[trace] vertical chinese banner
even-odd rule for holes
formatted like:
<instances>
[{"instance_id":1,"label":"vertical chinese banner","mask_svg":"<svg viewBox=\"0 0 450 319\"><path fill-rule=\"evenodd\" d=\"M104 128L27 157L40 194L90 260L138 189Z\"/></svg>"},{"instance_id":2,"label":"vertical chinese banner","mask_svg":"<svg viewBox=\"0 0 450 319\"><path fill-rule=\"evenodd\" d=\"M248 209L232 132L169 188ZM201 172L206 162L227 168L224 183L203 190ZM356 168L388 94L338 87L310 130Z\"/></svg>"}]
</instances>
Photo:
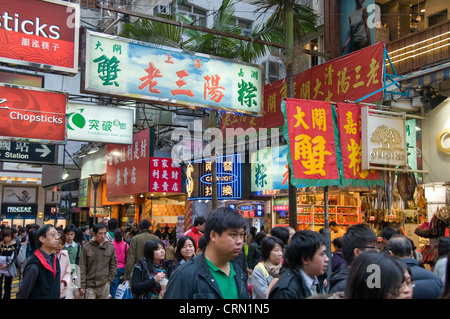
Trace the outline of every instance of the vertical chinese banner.
<instances>
[{"instance_id":1,"label":"vertical chinese banner","mask_svg":"<svg viewBox=\"0 0 450 319\"><path fill-rule=\"evenodd\" d=\"M377 180L381 179L380 171L370 170L362 170L361 127L361 110L359 105L353 104L337 103L336 108L338 121L337 122L339 131L344 177L346 179L369 180Z\"/></svg>"},{"instance_id":2,"label":"vertical chinese banner","mask_svg":"<svg viewBox=\"0 0 450 319\"><path fill-rule=\"evenodd\" d=\"M284 99L287 121L287 127L289 138L291 160L294 178L305 180L339 180L339 175L336 156L334 126L331 103L327 102L295 99Z\"/></svg>"},{"instance_id":3,"label":"vertical chinese banner","mask_svg":"<svg viewBox=\"0 0 450 319\"><path fill-rule=\"evenodd\" d=\"M181 193L181 168L179 165L177 168L171 158L162 158L150 157L150 192L158 192Z\"/></svg>"},{"instance_id":4,"label":"vertical chinese banner","mask_svg":"<svg viewBox=\"0 0 450 319\"><path fill-rule=\"evenodd\" d=\"M142 193L149 191L149 161L150 129L145 129L133 135L133 142L131 145L117 144L108 144L107 151L107 166L106 197Z\"/></svg>"}]
</instances>

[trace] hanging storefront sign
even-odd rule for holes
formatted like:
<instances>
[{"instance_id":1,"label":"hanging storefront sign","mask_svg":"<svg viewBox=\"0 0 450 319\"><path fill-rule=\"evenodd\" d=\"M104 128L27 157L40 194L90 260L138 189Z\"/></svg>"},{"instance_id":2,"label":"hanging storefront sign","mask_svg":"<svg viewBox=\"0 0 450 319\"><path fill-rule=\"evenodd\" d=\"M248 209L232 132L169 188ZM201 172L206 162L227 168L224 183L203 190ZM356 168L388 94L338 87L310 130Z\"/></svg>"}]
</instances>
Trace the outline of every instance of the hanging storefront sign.
<instances>
[{"instance_id":1,"label":"hanging storefront sign","mask_svg":"<svg viewBox=\"0 0 450 319\"><path fill-rule=\"evenodd\" d=\"M383 87L383 51L386 43L381 42L368 47L310 68L294 75L294 98L300 99L341 102L346 100L355 101ZM284 125L284 117L280 107L283 99L287 97L287 83L283 79L264 86L263 111L263 117L256 118L227 114L222 117L221 129L224 133L226 128L241 128L245 130L249 128L272 128ZM364 99L364 102L375 102L383 99L383 91Z\"/></svg>"},{"instance_id":2,"label":"hanging storefront sign","mask_svg":"<svg viewBox=\"0 0 450 319\"><path fill-rule=\"evenodd\" d=\"M31 163L52 164L56 164L57 156L57 145L48 145L36 143L20 142L4 141L0 141L0 160L6 161L17 162Z\"/></svg>"},{"instance_id":3,"label":"hanging storefront sign","mask_svg":"<svg viewBox=\"0 0 450 319\"><path fill-rule=\"evenodd\" d=\"M150 133L150 129L145 129L133 135L133 143L129 145L121 144L108 144L107 149L107 165L106 194L107 197L134 194L149 192L149 183Z\"/></svg>"},{"instance_id":4,"label":"hanging storefront sign","mask_svg":"<svg viewBox=\"0 0 450 319\"><path fill-rule=\"evenodd\" d=\"M67 108L67 139L72 140L122 144L131 144L133 140L134 111L130 109L126 109L115 107L106 107L87 105L68 103Z\"/></svg>"},{"instance_id":5,"label":"hanging storefront sign","mask_svg":"<svg viewBox=\"0 0 450 319\"><path fill-rule=\"evenodd\" d=\"M233 154L235 155L216 157L216 164L217 192L217 197L219 200L234 199L240 199L242 196L242 169L241 154ZM212 199L212 182L211 161L207 159L190 162L187 166L186 173L187 177L186 184L186 188L189 200L208 199Z\"/></svg>"},{"instance_id":6,"label":"hanging storefront sign","mask_svg":"<svg viewBox=\"0 0 450 319\"><path fill-rule=\"evenodd\" d=\"M86 31L86 62L84 76L84 90L88 92L142 99L178 106L205 108L210 108L232 112L254 115L262 115L263 78L262 67L258 65L233 61L202 54L189 52L178 49L151 45L151 44L89 31Z\"/></svg>"},{"instance_id":7,"label":"hanging storefront sign","mask_svg":"<svg viewBox=\"0 0 450 319\"><path fill-rule=\"evenodd\" d=\"M251 154L251 191L254 192L282 189L288 189L288 163L287 159L288 145L284 145L277 147L268 147Z\"/></svg>"},{"instance_id":8,"label":"hanging storefront sign","mask_svg":"<svg viewBox=\"0 0 450 319\"><path fill-rule=\"evenodd\" d=\"M0 137L10 140L62 144L66 144L66 115L65 111L66 107L66 95L61 93L52 92L39 89L27 89L14 87L0 86Z\"/></svg>"},{"instance_id":9,"label":"hanging storefront sign","mask_svg":"<svg viewBox=\"0 0 450 319\"><path fill-rule=\"evenodd\" d=\"M264 214L265 206L264 202L233 202L226 204L229 208L237 210L244 218L257 218L264 217Z\"/></svg>"},{"instance_id":10,"label":"hanging storefront sign","mask_svg":"<svg viewBox=\"0 0 450 319\"><path fill-rule=\"evenodd\" d=\"M405 167L407 163L406 132L406 118L405 113L397 113L370 109L367 105L361 108L361 125L362 147L362 165L363 169L369 169L374 164L379 165L398 166Z\"/></svg>"},{"instance_id":11,"label":"hanging storefront sign","mask_svg":"<svg viewBox=\"0 0 450 319\"><path fill-rule=\"evenodd\" d=\"M359 105L355 104L337 103L335 107L337 112L337 121L339 132L339 137L343 166L343 177L348 181L355 179L360 180L366 180L380 179L381 175L380 171L372 170L363 170L362 167L361 131L361 109Z\"/></svg>"},{"instance_id":12,"label":"hanging storefront sign","mask_svg":"<svg viewBox=\"0 0 450 319\"><path fill-rule=\"evenodd\" d=\"M179 166L177 167L171 158L164 158L150 157L150 192L181 193L181 167Z\"/></svg>"},{"instance_id":13,"label":"hanging storefront sign","mask_svg":"<svg viewBox=\"0 0 450 319\"><path fill-rule=\"evenodd\" d=\"M313 186L326 186L333 185L344 186L351 185L355 186L384 185L379 171L365 171L362 166L361 125L359 118L359 113L354 107L359 108L356 104L343 105L339 104L333 106L331 102L291 99L283 99L282 110L286 117L283 133L289 145L287 159L292 171L292 184L298 187Z\"/></svg>"},{"instance_id":14,"label":"hanging storefront sign","mask_svg":"<svg viewBox=\"0 0 450 319\"><path fill-rule=\"evenodd\" d=\"M0 31L0 62L17 65L24 65L28 67L73 74L78 72L79 33L80 17L80 9L79 4L56 0L0 0L0 12L1 16Z\"/></svg>"},{"instance_id":15,"label":"hanging storefront sign","mask_svg":"<svg viewBox=\"0 0 450 319\"><path fill-rule=\"evenodd\" d=\"M290 151L292 162L293 174L295 178L300 179L325 180L339 180L335 142L334 124L332 114L332 108L330 102L303 100L285 99L288 130L289 137L291 138L290 145Z\"/></svg>"}]
</instances>

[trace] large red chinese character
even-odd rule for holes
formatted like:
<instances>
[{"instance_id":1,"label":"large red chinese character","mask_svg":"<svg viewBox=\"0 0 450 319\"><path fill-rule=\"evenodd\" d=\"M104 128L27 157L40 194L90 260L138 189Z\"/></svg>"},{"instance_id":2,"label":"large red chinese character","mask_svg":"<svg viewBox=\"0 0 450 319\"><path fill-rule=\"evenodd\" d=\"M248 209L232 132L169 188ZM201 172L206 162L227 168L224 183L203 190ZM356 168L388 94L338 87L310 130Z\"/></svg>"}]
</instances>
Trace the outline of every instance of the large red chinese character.
<instances>
[{"instance_id":1,"label":"large red chinese character","mask_svg":"<svg viewBox=\"0 0 450 319\"><path fill-rule=\"evenodd\" d=\"M209 99L213 100L218 103L221 101L224 96L224 93L220 90L225 90L225 88L219 85L220 76L216 74L215 76L213 75L212 77L208 75L204 76L205 81L204 84L204 97L205 101L207 99L207 95L209 95L212 97ZM210 85L210 81L211 79L211 83Z\"/></svg>"},{"instance_id":2,"label":"large red chinese character","mask_svg":"<svg viewBox=\"0 0 450 319\"><path fill-rule=\"evenodd\" d=\"M152 80L156 77L162 77L162 75L159 69L157 69L150 61L149 66L145 71L149 74L148 75L140 78L140 80L144 82L137 88L141 90L144 88L148 85L149 87L149 91L152 93L160 93L162 92L158 89L154 88L158 83L157 81Z\"/></svg>"},{"instance_id":3,"label":"large red chinese character","mask_svg":"<svg viewBox=\"0 0 450 319\"><path fill-rule=\"evenodd\" d=\"M186 83L183 79L183 77L185 77L189 75L189 74L187 71L183 70L177 72L177 76L179 77L179 80L175 82L178 86L178 88L170 91L174 95L183 94L192 97L194 96L194 93L190 90L185 89L181 89L182 86L186 85Z\"/></svg>"}]
</instances>

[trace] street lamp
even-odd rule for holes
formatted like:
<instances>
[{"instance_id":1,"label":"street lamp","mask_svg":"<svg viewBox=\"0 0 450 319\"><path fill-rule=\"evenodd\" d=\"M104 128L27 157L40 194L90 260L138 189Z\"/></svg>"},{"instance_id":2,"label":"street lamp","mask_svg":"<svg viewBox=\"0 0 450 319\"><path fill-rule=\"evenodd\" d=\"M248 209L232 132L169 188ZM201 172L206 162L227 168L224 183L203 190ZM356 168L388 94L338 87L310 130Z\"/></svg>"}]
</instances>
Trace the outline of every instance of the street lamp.
<instances>
[{"instance_id":1,"label":"street lamp","mask_svg":"<svg viewBox=\"0 0 450 319\"><path fill-rule=\"evenodd\" d=\"M97 192L97 188L102 178L102 175L100 174L90 174L91 180L94 190L94 218L93 222L95 225L96 221L96 210Z\"/></svg>"}]
</instances>

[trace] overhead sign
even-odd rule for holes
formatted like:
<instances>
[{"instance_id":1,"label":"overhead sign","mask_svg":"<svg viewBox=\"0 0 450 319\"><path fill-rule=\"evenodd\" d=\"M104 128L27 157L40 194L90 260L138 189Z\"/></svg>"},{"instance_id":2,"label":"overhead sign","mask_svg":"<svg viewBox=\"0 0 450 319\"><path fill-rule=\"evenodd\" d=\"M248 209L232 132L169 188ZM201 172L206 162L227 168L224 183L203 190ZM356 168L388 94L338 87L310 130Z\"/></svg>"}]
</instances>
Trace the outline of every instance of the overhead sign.
<instances>
[{"instance_id":1,"label":"overhead sign","mask_svg":"<svg viewBox=\"0 0 450 319\"><path fill-rule=\"evenodd\" d=\"M0 12L1 16L0 33L0 62L11 64L18 64L36 68L67 73L78 73L78 65L80 10L79 4L56 0L0 0Z\"/></svg>"},{"instance_id":2,"label":"overhead sign","mask_svg":"<svg viewBox=\"0 0 450 319\"><path fill-rule=\"evenodd\" d=\"M220 200L233 199L240 199L242 196L242 169L241 154L235 154L230 156L216 157L217 198ZM189 200L200 199L212 199L212 175L211 168L212 164L209 159L200 160L191 162L187 165L186 172L187 177L186 184L186 188Z\"/></svg>"},{"instance_id":3,"label":"overhead sign","mask_svg":"<svg viewBox=\"0 0 450 319\"><path fill-rule=\"evenodd\" d=\"M33 214L37 214L38 209L38 205L36 204L20 205L4 204L2 205L1 206L1 213L2 215L11 214L28 214L26 215Z\"/></svg>"},{"instance_id":4,"label":"overhead sign","mask_svg":"<svg viewBox=\"0 0 450 319\"><path fill-rule=\"evenodd\" d=\"M405 167L407 163L406 132L406 118L405 113L397 113L370 109L368 106L361 107L362 165L363 169L368 169L373 164Z\"/></svg>"},{"instance_id":5,"label":"overhead sign","mask_svg":"<svg viewBox=\"0 0 450 319\"><path fill-rule=\"evenodd\" d=\"M150 129L145 129L133 135L133 143L129 145L115 144L108 144L107 149L107 167L106 190L106 197L133 194L149 192L149 173Z\"/></svg>"},{"instance_id":6,"label":"overhead sign","mask_svg":"<svg viewBox=\"0 0 450 319\"><path fill-rule=\"evenodd\" d=\"M131 144L133 140L134 110L114 107L106 107L68 103L66 111L67 113L67 138L70 140L86 141L121 144Z\"/></svg>"},{"instance_id":7,"label":"overhead sign","mask_svg":"<svg viewBox=\"0 0 450 319\"><path fill-rule=\"evenodd\" d=\"M57 159L57 149L56 145L50 145L34 143L22 142L0 141L0 160L7 161L17 162L36 163L55 164Z\"/></svg>"},{"instance_id":8,"label":"overhead sign","mask_svg":"<svg viewBox=\"0 0 450 319\"><path fill-rule=\"evenodd\" d=\"M23 141L62 144L66 144L66 94L37 89L14 88L0 85L0 137L6 139Z\"/></svg>"},{"instance_id":9,"label":"overhead sign","mask_svg":"<svg viewBox=\"0 0 450 319\"><path fill-rule=\"evenodd\" d=\"M262 66L252 64L233 61L202 54L189 52L177 49L164 47L154 47L150 44L89 31L86 32L86 62L84 76L84 90L88 92L142 99L179 106L220 109L224 111L254 115L262 115L263 81Z\"/></svg>"},{"instance_id":10,"label":"overhead sign","mask_svg":"<svg viewBox=\"0 0 450 319\"><path fill-rule=\"evenodd\" d=\"M171 158L164 158L150 157L150 192L157 192L180 193L181 191L181 167L179 166L177 167Z\"/></svg>"}]
</instances>

